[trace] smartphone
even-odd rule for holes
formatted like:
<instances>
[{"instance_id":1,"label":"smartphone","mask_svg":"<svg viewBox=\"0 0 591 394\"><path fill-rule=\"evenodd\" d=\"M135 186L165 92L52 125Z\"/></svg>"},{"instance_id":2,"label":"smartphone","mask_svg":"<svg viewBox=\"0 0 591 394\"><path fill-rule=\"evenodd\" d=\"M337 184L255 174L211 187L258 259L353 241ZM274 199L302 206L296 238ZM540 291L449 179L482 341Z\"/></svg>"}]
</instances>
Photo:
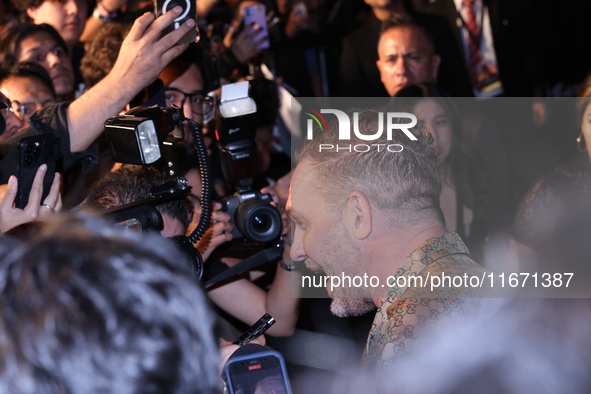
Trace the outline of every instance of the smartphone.
<instances>
[{"instance_id":1,"label":"smartphone","mask_svg":"<svg viewBox=\"0 0 591 394\"><path fill-rule=\"evenodd\" d=\"M16 207L22 209L27 205L33 182L37 171L40 166L45 163L48 167L43 182L43 192L41 201L43 202L49 193L52 184L54 179L56 168L56 162L61 156L61 139L50 133L44 133L38 135L22 138L17 147L17 171L18 187L16 199Z\"/></svg>"},{"instance_id":2,"label":"smartphone","mask_svg":"<svg viewBox=\"0 0 591 394\"><path fill-rule=\"evenodd\" d=\"M242 345L246 344L255 339L261 335L265 332L275 323L275 319L269 314L266 313L248 329L236 340L232 344Z\"/></svg>"},{"instance_id":3,"label":"smartphone","mask_svg":"<svg viewBox=\"0 0 591 394\"><path fill-rule=\"evenodd\" d=\"M262 30L262 32L258 33L255 38L257 41L264 37L266 39L260 43L257 49L265 49L270 47L268 36L269 37L266 18L266 7L262 4L258 4L246 7L243 9L244 14L244 25L248 28L253 24L258 25Z\"/></svg>"},{"instance_id":4,"label":"smartphone","mask_svg":"<svg viewBox=\"0 0 591 394\"><path fill-rule=\"evenodd\" d=\"M282 355L275 351L266 351L243 356L238 356L229 360L224 369L226 378L226 383L230 394L265 393L274 392L292 394L286 367L285 361Z\"/></svg>"},{"instance_id":5,"label":"smartphone","mask_svg":"<svg viewBox=\"0 0 591 394\"><path fill-rule=\"evenodd\" d=\"M163 31L161 37L179 28L183 23L189 19L197 21L196 4L196 0L154 0L155 12L156 16L160 16L177 6L181 6L183 10L175 20ZM195 41L196 41L198 29L196 24L194 28L189 31L176 45L188 44Z\"/></svg>"}]
</instances>

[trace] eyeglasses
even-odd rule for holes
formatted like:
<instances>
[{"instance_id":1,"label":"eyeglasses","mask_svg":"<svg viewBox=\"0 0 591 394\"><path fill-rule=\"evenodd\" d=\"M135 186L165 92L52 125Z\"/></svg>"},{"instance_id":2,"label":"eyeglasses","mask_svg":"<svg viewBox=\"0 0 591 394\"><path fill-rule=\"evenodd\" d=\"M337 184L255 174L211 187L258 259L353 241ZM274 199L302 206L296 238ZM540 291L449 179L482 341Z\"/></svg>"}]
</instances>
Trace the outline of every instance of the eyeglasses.
<instances>
[{"instance_id":1,"label":"eyeglasses","mask_svg":"<svg viewBox=\"0 0 591 394\"><path fill-rule=\"evenodd\" d=\"M170 87L165 89L165 98L167 106L172 104L183 107L188 98L192 112L197 115L202 115L205 119L202 121L205 123L209 122L213 117L215 113L215 95L211 93L205 96L203 91L198 91L191 94L182 91L179 89Z\"/></svg>"},{"instance_id":2,"label":"eyeglasses","mask_svg":"<svg viewBox=\"0 0 591 394\"><path fill-rule=\"evenodd\" d=\"M22 103L16 100L12 100L10 103L11 111L20 119L24 121L29 119L33 113L37 110L39 103L36 102ZM50 105L55 104L55 101L51 99L40 103L43 108Z\"/></svg>"},{"instance_id":3,"label":"eyeglasses","mask_svg":"<svg viewBox=\"0 0 591 394\"><path fill-rule=\"evenodd\" d=\"M11 108L11 103L7 101L1 100L0 103L0 113L5 120L7 119L8 113L9 112L14 113L14 111L12 107ZM15 114L17 117L19 116Z\"/></svg>"},{"instance_id":4,"label":"eyeglasses","mask_svg":"<svg viewBox=\"0 0 591 394\"><path fill-rule=\"evenodd\" d=\"M10 102L11 111L20 119L25 120L29 118L36 110L36 103L31 103L21 104L18 100L14 100Z\"/></svg>"}]
</instances>

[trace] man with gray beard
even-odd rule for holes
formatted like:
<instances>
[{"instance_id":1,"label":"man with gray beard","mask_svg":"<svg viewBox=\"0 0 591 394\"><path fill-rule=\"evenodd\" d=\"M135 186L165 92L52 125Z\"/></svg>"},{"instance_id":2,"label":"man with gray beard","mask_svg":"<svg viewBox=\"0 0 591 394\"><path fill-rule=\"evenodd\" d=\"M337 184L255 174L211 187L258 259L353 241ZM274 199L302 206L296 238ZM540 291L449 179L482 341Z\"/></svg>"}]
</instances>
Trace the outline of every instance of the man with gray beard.
<instances>
[{"instance_id":1,"label":"man with gray beard","mask_svg":"<svg viewBox=\"0 0 591 394\"><path fill-rule=\"evenodd\" d=\"M329 123L327 130L314 130L315 138L305 143L296 154L297 166L293 175L287 209L296 226L291 251L291 258L296 261L304 260L311 271L322 271L331 278L343 278L340 286L333 286L336 281L327 281L327 290L332 299L331 312L340 317L357 316L378 308L365 349L363 366L385 368L395 363L429 335L456 326L480 309L479 290L471 286L457 286L457 282L442 282L441 277L481 277L487 272L470 258L468 250L459 236L446 230L439 202L441 181L435 152L430 145L431 136L419 127L410 129L416 140L397 130L392 131L391 139L375 135L386 128L377 123L384 120L373 110L359 110L357 119L348 111L349 123L357 122L359 132L352 133L349 141L342 140L338 122ZM359 152L345 147L345 143L374 146L369 151ZM375 148L399 143L404 148L401 152Z\"/></svg>"}]
</instances>

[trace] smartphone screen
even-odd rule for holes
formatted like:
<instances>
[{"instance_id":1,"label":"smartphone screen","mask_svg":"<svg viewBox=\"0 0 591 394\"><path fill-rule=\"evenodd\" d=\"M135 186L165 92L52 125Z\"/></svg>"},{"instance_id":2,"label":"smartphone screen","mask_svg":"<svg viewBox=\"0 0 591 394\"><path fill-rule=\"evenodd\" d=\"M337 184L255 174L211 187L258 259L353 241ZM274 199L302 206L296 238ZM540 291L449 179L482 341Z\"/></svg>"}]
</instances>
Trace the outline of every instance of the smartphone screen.
<instances>
[{"instance_id":1,"label":"smartphone screen","mask_svg":"<svg viewBox=\"0 0 591 394\"><path fill-rule=\"evenodd\" d=\"M258 25L263 31L259 33L253 38L257 41L264 37L266 38L256 49L264 49L269 48L268 32L266 18L266 7L262 4L258 4L250 6L244 8L244 24L247 29L253 24Z\"/></svg>"},{"instance_id":2,"label":"smartphone screen","mask_svg":"<svg viewBox=\"0 0 591 394\"><path fill-rule=\"evenodd\" d=\"M196 8L196 4L195 0L154 0L155 8L155 14L159 16L171 10L176 6L180 6L183 10L175 20L162 32L162 37L174 30L179 28L183 23L189 19L197 21ZM195 41L197 36L197 24L195 28L190 30L177 44L178 45L187 44Z\"/></svg>"},{"instance_id":3,"label":"smartphone screen","mask_svg":"<svg viewBox=\"0 0 591 394\"><path fill-rule=\"evenodd\" d=\"M284 359L282 355L275 351L267 351L244 356L237 357L229 360L225 368L227 383L229 392L233 394L262 393L274 392L292 394Z\"/></svg>"},{"instance_id":4,"label":"smartphone screen","mask_svg":"<svg viewBox=\"0 0 591 394\"><path fill-rule=\"evenodd\" d=\"M18 186L15 207L22 209L27 205L33 182L37 171L40 166L45 163L47 168L43 184L43 193L41 201L45 199L49 193L54 178L56 167L56 162L61 156L61 140L49 133L45 133L21 139L18 145L17 172Z\"/></svg>"}]
</instances>

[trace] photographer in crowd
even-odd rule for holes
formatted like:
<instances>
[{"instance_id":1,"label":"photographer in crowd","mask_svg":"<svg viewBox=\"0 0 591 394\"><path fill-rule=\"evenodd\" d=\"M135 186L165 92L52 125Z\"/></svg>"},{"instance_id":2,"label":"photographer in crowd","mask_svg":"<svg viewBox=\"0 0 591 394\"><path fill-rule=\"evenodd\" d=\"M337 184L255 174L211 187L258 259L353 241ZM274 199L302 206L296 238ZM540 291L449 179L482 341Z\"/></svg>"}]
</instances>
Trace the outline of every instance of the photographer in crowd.
<instances>
[{"instance_id":1,"label":"photographer in crowd","mask_svg":"<svg viewBox=\"0 0 591 394\"><path fill-rule=\"evenodd\" d=\"M161 32L183 11L179 6L175 8L156 19L153 14L147 13L137 19L124 42L122 51L109 75L78 99L71 103L64 103L37 111L30 119L31 126L5 142L0 147L1 156L0 163L0 183L6 183L10 175L16 174L17 152L16 145L22 137L43 133L51 133L61 138L61 152L66 167L80 159L86 171L96 164L96 153L90 147L103 130L105 120L116 114L144 87L153 81L164 66L184 50L187 46L175 45L194 24L194 20L189 20L178 29L161 38Z\"/></svg>"},{"instance_id":2,"label":"photographer in crowd","mask_svg":"<svg viewBox=\"0 0 591 394\"><path fill-rule=\"evenodd\" d=\"M299 309L299 299L292 295L290 284L296 273L283 268L284 263L276 263L277 269L271 287L266 291L258 286L242 275L213 285L208 290L208 294L212 301L228 313L247 324L252 324L265 313L271 314L278 321L267 332L274 336L290 336L294 331ZM93 186L85 203L85 207L97 210L103 210L120 206L149 198L153 189L161 185L167 178L166 174L151 166L125 166L119 170L112 172ZM233 227L230 223L230 215L219 210L220 204L215 202L212 218L213 223L196 246L202 255L207 264L213 264L208 259L212 252L220 245L232 239L231 234ZM161 234L166 237L188 235L188 225L191 220L185 199L180 198L161 204L155 205L162 217L163 223ZM289 245L286 244L281 261L289 261ZM289 230L287 218L285 217L282 234L287 234ZM266 188L261 191L270 194L276 198L276 192L271 188ZM198 221L198 216L193 221Z\"/></svg>"},{"instance_id":3,"label":"photographer in crowd","mask_svg":"<svg viewBox=\"0 0 591 394\"><path fill-rule=\"evenodd\" d=\"M19 117L23 122L23 128L27 125L29 119L36 110L58 103L51 78L45 69L41 66L35 63L29 62L21 62L4 71L0 71L0 90L6 97L10 97L13 113Z\"/></svg>"}]
</instances>

